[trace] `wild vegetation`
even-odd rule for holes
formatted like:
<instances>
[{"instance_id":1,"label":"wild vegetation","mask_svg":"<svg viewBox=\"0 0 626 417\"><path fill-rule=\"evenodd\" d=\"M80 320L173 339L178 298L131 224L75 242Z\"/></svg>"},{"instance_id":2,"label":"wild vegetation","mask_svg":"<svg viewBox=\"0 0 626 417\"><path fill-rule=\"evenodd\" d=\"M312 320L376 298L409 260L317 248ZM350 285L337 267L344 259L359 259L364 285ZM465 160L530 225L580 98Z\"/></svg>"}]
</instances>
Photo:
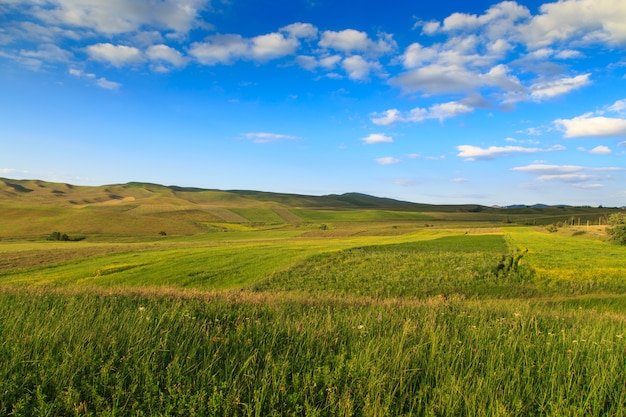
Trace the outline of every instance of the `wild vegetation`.
<instances>
[{"instance_id":1,"label":"wild vegetation","mask_svg":"<svg viewBox=\"0 0 626 417\"><path fill-rule=\"evenodd\" d=\"M402 203L360 195L313 197L240 192L233 193L141 184L92 188L12 180L2 188L0 244L0 415L218 416L448 416L533 416L626 415L626 339L626 247L609 243L613 235L597 222L621 212L607 209L560 208L500 210L470 206L439 207ZM68 236L86 236L83 240L48 239L52 230L64 230ZM560 223L552 232L545 226Z\"/></svg>"},{"instance_id":2,"label":"wild vegetation","mask_svg":"<svg viewBox=\"0 0 626 417\"><path fill-rule=\"evenodd\" d=\"M622 245L626 245L626 215L623 213L614 213L609 216L608 221L609 226L606 232L611 236L611 240L617 243Z\"/></svg>"}]
</instances>

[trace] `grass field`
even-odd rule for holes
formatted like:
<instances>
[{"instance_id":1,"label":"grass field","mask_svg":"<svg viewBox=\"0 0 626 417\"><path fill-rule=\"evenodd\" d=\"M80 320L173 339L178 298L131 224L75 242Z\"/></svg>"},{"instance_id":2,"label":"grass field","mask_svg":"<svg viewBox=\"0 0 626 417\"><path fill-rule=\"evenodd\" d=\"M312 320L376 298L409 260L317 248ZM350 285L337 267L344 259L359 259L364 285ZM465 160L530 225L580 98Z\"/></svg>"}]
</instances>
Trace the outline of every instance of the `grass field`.
<instances>
[{"instance_id":1,"label":"grass field","mask_svg":"<svg viewBox=\"0 0 626 417\"><path fill-rule=\"evenodd\" d=\"M301 197L222 193L136 184L85 191L55 184L53 194L97 203L80 208L45 203L48 184L37 182L12 183L5 192L36 193L37 203L0 203L0 235L0 416L331 416L626 416L626 248L607 243L601 227L563 227L551 232L542 224L547 212L536 209L515 212L435 211L410 211L327 206L329 199L315 201ZM72 242L48 241L44 238L54 229L86 237ZM555 211L549 217L599 216L596 210ZM356 194L337 203L371 204L372 200ZM306 202L308 207L277 206L271 199ZM164 201L183 209L159 211ZM115 191L116 205L105 199ZM518 226L534 218L536 226ZM244 201L230 208L219 204ZM194 201L181 202L178 194Z\"/></svg>"}]
</instances>

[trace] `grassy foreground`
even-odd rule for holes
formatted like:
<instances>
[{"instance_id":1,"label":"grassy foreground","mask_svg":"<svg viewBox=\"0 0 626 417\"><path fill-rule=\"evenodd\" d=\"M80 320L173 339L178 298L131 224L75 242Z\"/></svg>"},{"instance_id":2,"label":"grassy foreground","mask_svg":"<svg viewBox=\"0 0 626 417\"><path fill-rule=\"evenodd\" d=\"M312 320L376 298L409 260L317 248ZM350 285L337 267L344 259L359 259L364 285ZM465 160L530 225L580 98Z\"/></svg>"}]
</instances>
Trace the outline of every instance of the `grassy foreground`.
<instances>
[{"instance_id":1,"label":"grassy foreground","mask_svg":"<svg viewBox=\"0 0 626 417\"><path fill-rule=\"evenodd\" d=\"M343 416L425 415L429 416L626 415L625 297L588 297L558 301L509 300L471 301L459 297L415 299L316 298L243 292L201 293L173 291L137 292L46 290L33 291L7 290L0 292L0 414L16 416L90 415L117 416L270 416L274 415Z\"/></svg>"},{"instance_id":2,"label":"grassy foreground","mask_svg":"<svg viewBox=\"0 0 626 417\"><path fill-rule=\"evenodd\" d=\"M568 227L551 234L541 227L496 227L490 217L481 222L463 220L472 213L448 213L449 220L435 220L422 213L331 211L243 208L231 212L247 219L256 216L259 223L232 223L219 208L220 220L196 217L175 235L156 235L162 224L153 222L150 237L94 234L79 242L52 242L27 236L0 242L0 415L28 416L626 416L626 248L610 245L597 235ZM297 222L272 224L278 215ZM177 214L167 214L167 222L182 221ZM29 221L15 223L31 234ZM187 227L203 231L186 236Z\"/></svg>"}]
</instances>

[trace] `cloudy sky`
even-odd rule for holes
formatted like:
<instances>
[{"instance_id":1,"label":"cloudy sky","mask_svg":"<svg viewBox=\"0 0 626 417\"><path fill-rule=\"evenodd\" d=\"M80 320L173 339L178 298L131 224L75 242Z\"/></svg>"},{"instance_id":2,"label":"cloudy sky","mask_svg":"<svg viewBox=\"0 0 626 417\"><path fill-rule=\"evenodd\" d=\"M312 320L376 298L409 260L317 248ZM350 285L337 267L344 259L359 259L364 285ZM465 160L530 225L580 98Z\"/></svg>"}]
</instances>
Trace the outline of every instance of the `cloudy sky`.
<instances>
[{"instance_id":1,"label":"cloudy sky","mask_svg":"<svg viewBox=\"0 0 626 417\"><path fill-rule=\"evenodd\" d=\"M220 189L245 189L318 195L353 191L423 203L533 204L626 205L626 4L623 0L504 1L443 1L213 0L0 0L0 177L33 178L84 185L98 185L136 181Z\"/></svg>"}]
</instances>

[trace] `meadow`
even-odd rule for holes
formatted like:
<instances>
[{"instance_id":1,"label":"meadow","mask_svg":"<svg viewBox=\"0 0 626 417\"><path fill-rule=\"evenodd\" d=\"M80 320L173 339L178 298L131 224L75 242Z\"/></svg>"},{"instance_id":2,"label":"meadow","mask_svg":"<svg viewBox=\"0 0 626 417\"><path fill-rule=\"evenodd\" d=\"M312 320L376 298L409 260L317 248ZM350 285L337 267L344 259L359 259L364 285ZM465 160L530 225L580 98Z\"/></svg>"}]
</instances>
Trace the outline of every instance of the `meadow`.
<instances>
[{"instance_id":1,"label":"meadow","mask_svg":"<svg viewBox=\"0 0 626 417\"><path fill-rule=\"evenodd\" d=\"M0 294L0 415L23 416L534 416L626 416L626 247L609 244L601 227L565 226L555 231L545 227L546 219L565 221L576 215L597 218L603 213L589 209L496 211L469 207L412 207L343 207L347 203L372 204L373 199L351 194L328 207L328 199L311 201L290 196L254 196L258 204L252 204L248 193L233 195L219 192L214 200L199 191L132 184L115 192L117 204L102 197L101 190L80 190L80 196L96 205L83 207L12 202L0 206ZM45 237L60 226L78 241L50 241ZM44 201L47 183L20 183ZM78 197L73 188L55 185L55 197L64 191L74 202ZM269 197L295 206L268 206ZM191 203L175 199L174 192L191 196Z\"/></svg>"}]
</instances>

